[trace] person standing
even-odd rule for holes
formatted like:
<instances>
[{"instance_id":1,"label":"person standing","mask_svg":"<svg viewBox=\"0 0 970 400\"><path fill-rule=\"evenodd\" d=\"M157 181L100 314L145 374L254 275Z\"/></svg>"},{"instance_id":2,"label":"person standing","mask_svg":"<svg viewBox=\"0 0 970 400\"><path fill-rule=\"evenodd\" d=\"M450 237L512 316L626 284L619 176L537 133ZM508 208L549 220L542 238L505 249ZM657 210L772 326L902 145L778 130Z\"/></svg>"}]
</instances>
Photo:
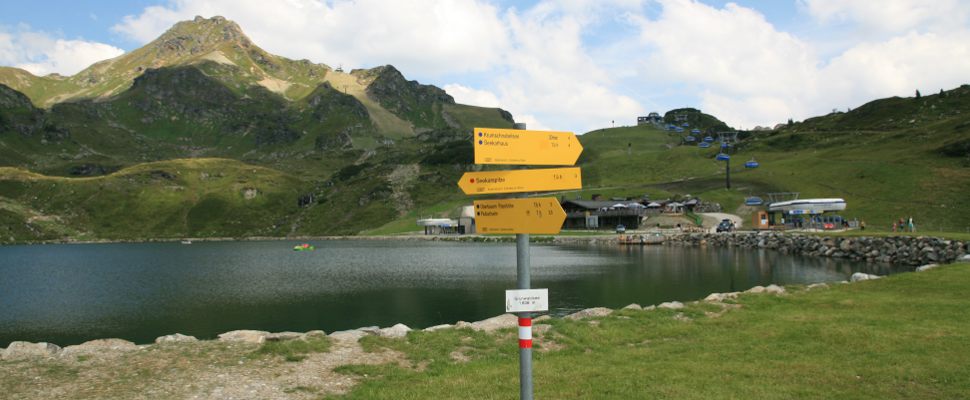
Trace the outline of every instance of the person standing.
<instances>
[{"instance_id":1,"label":"person standing","mask_svg":"<svg viewBox=\"0 0 970 400\"><path fill-rule=\"evenodd\" d=\"M915 232L915 227L914 222L912 216L910 216L908 220L908 227L910 232Z\"/></svg>"}]
</instances>

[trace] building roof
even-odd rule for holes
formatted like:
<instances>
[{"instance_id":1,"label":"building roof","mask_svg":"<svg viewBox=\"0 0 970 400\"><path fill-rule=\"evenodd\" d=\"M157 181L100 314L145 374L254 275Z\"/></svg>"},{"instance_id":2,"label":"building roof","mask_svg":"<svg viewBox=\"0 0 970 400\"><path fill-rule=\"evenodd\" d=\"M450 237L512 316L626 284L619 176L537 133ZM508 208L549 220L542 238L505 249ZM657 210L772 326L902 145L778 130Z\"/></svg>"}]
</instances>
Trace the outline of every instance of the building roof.
<instances>
[{"instance_id":1,"label":"building roof","mask_svg":"<svg viewBox=\"0 0 970 400\"><path fill-rule=\"evenodd\" d=\"M608 201L580 200L567 200L562 203L563 205L572 204L580 208L591 210L598 210L604 208L609 208L618 204L622 204L628 206L631 204L639 204L639 202L630 200L618 201L614 200Z\"/></svg>"}]
</instances>

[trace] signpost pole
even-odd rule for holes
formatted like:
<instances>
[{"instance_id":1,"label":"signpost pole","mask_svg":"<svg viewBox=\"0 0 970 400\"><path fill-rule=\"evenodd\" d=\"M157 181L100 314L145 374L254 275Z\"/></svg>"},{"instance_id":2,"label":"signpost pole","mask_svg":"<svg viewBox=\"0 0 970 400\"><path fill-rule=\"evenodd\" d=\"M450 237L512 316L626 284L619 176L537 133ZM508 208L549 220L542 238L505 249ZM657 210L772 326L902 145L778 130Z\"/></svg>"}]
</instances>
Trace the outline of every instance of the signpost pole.
<instances>
[{"instance_id":1,"label":"signpost pole","mask_svg":"<svg viewBox=\"0 0 970 400\"><path fill-rule=\"evenodd\" d=\"M520 400L533 400L532 369L532 345L531 312L522 312L518 314L519 322L519 351L520 367ZM530 273L530 234L516 234L517 289L530 289L531 284ZM513 129L526 130L526 123L515 123Z\"/></svg>"}]
</instances>

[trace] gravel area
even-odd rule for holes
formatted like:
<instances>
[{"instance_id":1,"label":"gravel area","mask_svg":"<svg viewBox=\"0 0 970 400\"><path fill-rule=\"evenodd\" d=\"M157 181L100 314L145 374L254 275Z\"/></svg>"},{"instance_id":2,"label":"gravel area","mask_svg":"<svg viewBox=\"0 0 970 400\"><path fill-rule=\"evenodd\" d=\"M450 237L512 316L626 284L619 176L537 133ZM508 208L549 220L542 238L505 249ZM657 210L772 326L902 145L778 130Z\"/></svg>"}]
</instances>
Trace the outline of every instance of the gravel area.
<instances>
[{"instance_id":1,"label":"gravel area","mask_svg":"<svg viewBox=\"0 0 970 400\"><path fill-rule=\"evenodd\" d=\"M333 369L341 365L395 363L408 366L402 354L390 351L365 353L355 338L335 337L329 352L308 354L306 358L297 362L289 362L279 355L252 356L259 344L213 341L203 341L187 343L165 343L124 350L106 350L81 354L66 352L50 357L0 361L0 398L21 399L316 399L329 394L344 393L354 386L357 379L355 375L335 373Z\"/></svg>"}]
</instances>

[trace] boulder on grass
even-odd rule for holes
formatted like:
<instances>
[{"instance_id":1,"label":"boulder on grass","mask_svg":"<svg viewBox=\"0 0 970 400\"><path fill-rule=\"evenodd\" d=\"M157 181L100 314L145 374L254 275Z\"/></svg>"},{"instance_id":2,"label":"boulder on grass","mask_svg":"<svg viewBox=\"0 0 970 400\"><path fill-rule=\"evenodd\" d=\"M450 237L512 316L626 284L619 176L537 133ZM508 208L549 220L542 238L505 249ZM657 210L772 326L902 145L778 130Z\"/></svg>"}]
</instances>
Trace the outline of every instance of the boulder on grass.
<instances>
[{"instance_id":1,"label":"boulder on grass","mask_svg":"<svg viewBox=\"0 0 970 400\"><path fill-rule=\"evenodd\" d=\"M492 332L499 329L508 328L513 328L518 326L518 317L512 314L505 314L475 322L470 324L471 329L478 331Z\"/></svg>"},{"instance_id":2,"label":"boulder on grass","mask_svg":"<svg viewBox=\"0 0 970 400\"><path fill-rule=\"evenodd\" d=\"M269 332L253 330L237 330L228 332L218 335L218 340L225 342L240 342L245 343L260 344L264 343Z\"/></svg>"},{"instance_id":3,"label":"boulder on grass","mask_svg":"<svg viewBox=\"0 0 970 400\"><path fill-rule=\"evenodd\" d=\"M56 355L62 350L59 346L45 342L35 343L19 341L13 341L3 352L2 359L7 360L41 357L51 357Z\"/></svg>"},{"instance_id":4,"label":"boulder on grass","mask_svg":"<svg viewBox=\"0 0 970 400\"><path fill-rule=\"evenodd\" d=\"M939 264L933 263L932 264L928 264L920 266L916 268L916 272L921 272L940 267L939 266Z\"/></svg>"},{"instance_id":5,"label":"boulder on grass","mask_svg":"<svg viewBox=\"0 0 970 400\"><path fill-rule=\"evenodd\" d=\"M178 333L168 335L162 336L155 339L154 343L158 344L165 343L175 343L194 342L198 341L197 337L185 335Z\"/></svg>"},{"instance_id":6,"label":"boulder on grass","mask_svg":"<svg viewBox=\"0 0 970 400\"><path fill-rule=\"evenodd\" d=\"M404 324L398 323L393 326L388 328L384 328L379 330L377 335L382 337L395 338L402 338L406 336L409 331L411 331L411 328Z\"/></svg>"},{"instance_id":7,"label":"boulder on grass","mask_svg":"<svg viewBox=\"0 0 970 400\"><path fill-rule=\"evenodd\" d=\"M448 324L442 324L434 326L425 328L422 330L426 332L431 332L444 329L449 329L454 327L454 325Z\"/></svg>"},{"instance_id":8,"label":"boulder on grass","mask_svg":"<svg viewBox=\"0 0 970 400\"><path fill-rule=\"evenodd\" d=\"M850 281L852 282L856 282L870 280L880 279L882 277L877 275L869 274L858 272L851 274Z\"/></svg>"},{"instance_id":9,"label":"boulder on grass","mask_svg":"<svg viewBox=\"0 0 970 400\"><path fill-rule=\"evenodd\" d=\"M722 302L729 299L735 299L739 296L739 292L730 292L726 293L712 293L705 298L704 300L708 302Z\"/></svg>"},{"instance_id":10,"label":"boulder on grass","mask_svg":"<svg viewBox=\"0 0 970 400\"><path fill-rule=\"evenodd\" d=\"M783 287L773 284L770 285L764 288L766 293L775 294L782 294L786 292L786 291Z\"/></svg>"},{"instance_id":11,"label":"boulder on grass","mask_svg":"<svg viewBox=\"0 0 970 400\"><path fill-rule=\"evenodd\" d=\"M579 320L588 318L603 317L611 314L613 310L608 308L602 307L596 307L579 311L575 313L565 316L564 318L572 320Z\"/></svg>"}]
</instances>

